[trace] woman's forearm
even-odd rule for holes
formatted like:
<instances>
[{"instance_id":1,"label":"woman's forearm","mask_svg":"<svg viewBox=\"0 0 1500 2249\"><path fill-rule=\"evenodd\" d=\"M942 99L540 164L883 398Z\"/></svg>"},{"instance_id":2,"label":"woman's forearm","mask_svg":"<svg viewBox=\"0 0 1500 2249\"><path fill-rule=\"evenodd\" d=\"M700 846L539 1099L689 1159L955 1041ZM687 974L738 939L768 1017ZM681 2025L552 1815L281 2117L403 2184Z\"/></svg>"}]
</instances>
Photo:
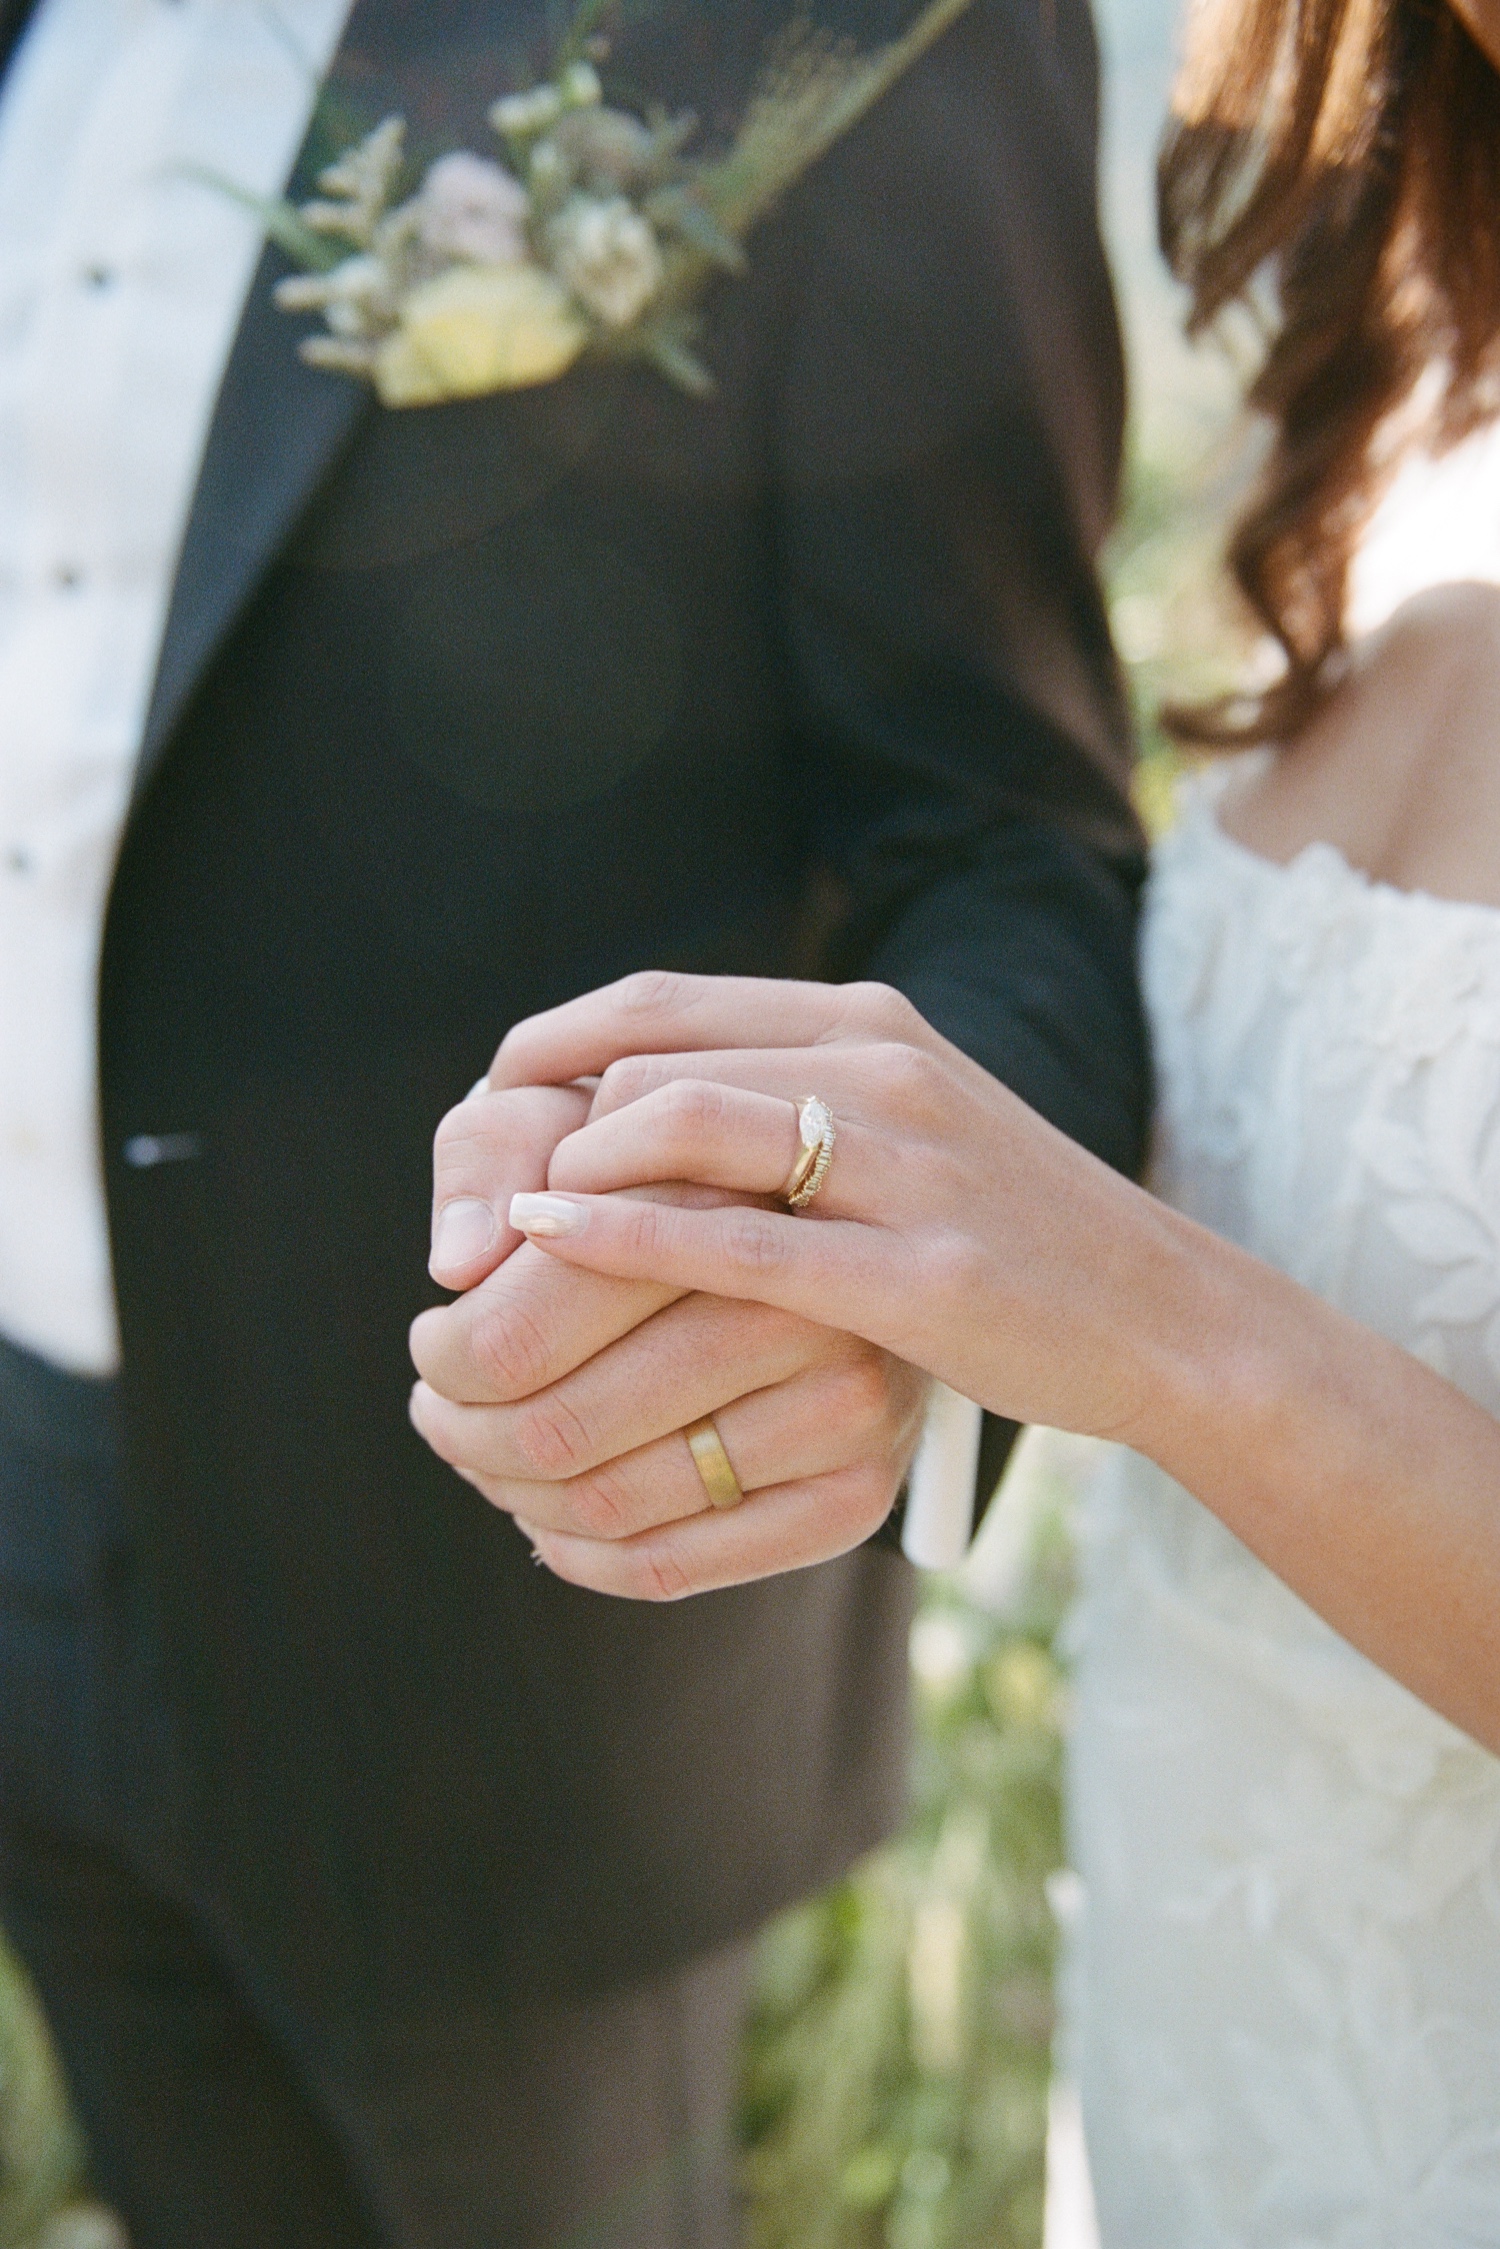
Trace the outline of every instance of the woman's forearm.
<instances>
[{"instance_id":1,"label":"woman's forearm","mask_svg":"<svg viewBox=\"0 0 1500 2249\"><path fill-rule=\"evenodd\" d=\"M1141 1339L1147 1367L1140 1426L1120 1433L1187 1488L1336 1630L1419 1697L1500 1753L1500 1423L1414 1358L1242 1251L1173 1214L1183 1244L1177 1285ZM1159 1272L1161 1253L1155 1228L1149 1254Z\"/></svg>"},{"instance_id":2,"label":"woman's forearm","mask_svg":"<svg viewBox=\"0 0 1500 2249\"><path fill-rule=\"evenodd\" d=\"M603 1072L589 1125L557 1148L545 1196L524 1198L512 1221L563 1258L605 1272L761 1301L864 1337L1002 1415L1117 1439L1158 1461L1339 1632L1421 1698L1500 1753L1500 1424L1418 1361L1098 1163L932 1031L899 996L879 989L660 979L589 996L512 1033L495 1064L495 1082L563 1083ZM817 1089L838 1119L837 1152L811 1218L776 1207L798 1150L797 1101ZM634 1185L683 1178L759 1199L759 1207L691 1211L632 1199Z\"/></svg>"}]
</instances>

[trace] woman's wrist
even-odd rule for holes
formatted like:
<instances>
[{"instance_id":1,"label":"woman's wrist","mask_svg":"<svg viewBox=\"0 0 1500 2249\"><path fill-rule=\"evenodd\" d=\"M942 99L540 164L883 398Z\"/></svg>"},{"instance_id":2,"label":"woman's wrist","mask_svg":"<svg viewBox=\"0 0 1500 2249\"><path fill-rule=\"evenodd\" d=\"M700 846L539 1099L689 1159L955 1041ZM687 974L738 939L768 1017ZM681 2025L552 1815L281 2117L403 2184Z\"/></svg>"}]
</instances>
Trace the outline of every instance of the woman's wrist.
<instances>
[{"instance_id":1,"label":"woman's wrist","mask_svg":"<svg viewBox=\"0 0 1500 2249\"><path fill-rule=\"evenodd\" d=\"M1300 1292L1281 1275L1165 1205L1154 1203L1148 1270L1132 1277L1135 1313L1130 1332L1130 1387L1140 1402L1129 1426L1112 1433L1190 1487L1199 1479L1199 1466L1222 1460L1226 1441L1235 1449L1268 1441L1285 1403L1288 1385L1285 1354L1293 1342Z\"/></svg>"},{"instance_id":2,"label":"woman's wrist","mask_svg":"<svg viewBox=\"0 0 1500 2249\"><path fill-rule=\"evenodd\" d=\"M1385 1383L1372 1374L1371 1362L1392 1359L1397 1379L1406 1361L1281 1272L1176 1213L1168 1213L1174 1235L1169 1305L1144 1334L1149 1363L1139 1427L1122 1440L1151 1458L1264 1557L1279 1550L1289 1535L1286 1508L1303 1513L1296 1500L1309 1457L1316 1457L1324 1492L1372 1475L1368 1450L1372 1425L1381 1419ZM1308 1526L1304 1522L1291 1538L1295 1546Z\"/></svg>"}]
</instances>

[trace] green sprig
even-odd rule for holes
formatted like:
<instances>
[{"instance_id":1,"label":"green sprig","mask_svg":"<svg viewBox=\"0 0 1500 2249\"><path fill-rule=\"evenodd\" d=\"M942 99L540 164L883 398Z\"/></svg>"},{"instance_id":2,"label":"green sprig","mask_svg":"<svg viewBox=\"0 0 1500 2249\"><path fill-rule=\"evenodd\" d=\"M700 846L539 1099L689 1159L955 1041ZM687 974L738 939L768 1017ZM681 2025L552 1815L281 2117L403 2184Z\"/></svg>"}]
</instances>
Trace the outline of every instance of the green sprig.
<instances>
[{"instance_id":1,"label":"green sprig","mask_svg":"<svg viewBox=\"0 0 1500 2249\"><path fill-rule=\"evenodd\" d=\"M208 168L191 166L182 168L182 176L217 191L257 217L267 238L281 248L297 265L307 271L328 272L341 263L349 253L347 247L307 226L297 209L282 198L267 198L251 192L231 179Z\"/></svg>"}]
</instances>

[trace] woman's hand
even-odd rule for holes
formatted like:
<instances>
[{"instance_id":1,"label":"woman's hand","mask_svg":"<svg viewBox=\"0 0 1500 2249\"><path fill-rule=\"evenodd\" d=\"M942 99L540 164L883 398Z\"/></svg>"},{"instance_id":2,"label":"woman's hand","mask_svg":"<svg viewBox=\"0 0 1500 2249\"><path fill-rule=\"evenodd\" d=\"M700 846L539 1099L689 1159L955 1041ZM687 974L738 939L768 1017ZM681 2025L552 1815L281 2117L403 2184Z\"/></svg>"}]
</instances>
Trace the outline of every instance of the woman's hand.
<instances>
[{"instance_id":1,"label":"woman's hand","mask_svg":"<svg viewBox=\"0 0 1500 2249\"><path fill-rule=\"evenodd\" d=\"M940 1038L896 994L883 990L649 976L620 984L516 1028L499 1053L491 1082L564 1084L602 1072L589 1122L556 1146L545 1193L518 1196L514 1222L556 1257L597 1271L768 1303L866 1337L1003 1415L1119 1438L1158 1461L1340 1632L1420 1697L1500 1752L1500 1423L1408 1354L1254 1258L1154 1200L1068 1141ZM824 1188L803 1217L773 1207L667 1208L617 1191L672 1177L774 1198L799 1153L795 1104L812 1092L833 1110L838 1136Z\"/></svg>"},{"instance_id":2,"label":"woman's hand","mask_svg":"<svg viewBox=\"0 0 1500 2249\"><path fill-rule=\"evenodd\" d=\"M1180 1258L1179 1221L1051 1127L937 1034L899 994L873 984L841 987L652 975L633 978L518 1026L502 1045L490 1078L494 1087L600 1078L589 1122L557 1146L544 1195L519 1198L512 1222L555 1256L598 1272L759 1301L866 1337L1004 1416L1129 1437L1150 1384L1141 1353L1143 1288L1169 1310ZM799 1154L798 1102L818 1093L835 1116L837 1141L824 1188L803 1216L773 1207L682 1208L622 1195L619 1190L684 1179L751 1197L775 1197ZM1111 1252L1130 1242L1128 1289Z\"/></svg>"}]
</instances>

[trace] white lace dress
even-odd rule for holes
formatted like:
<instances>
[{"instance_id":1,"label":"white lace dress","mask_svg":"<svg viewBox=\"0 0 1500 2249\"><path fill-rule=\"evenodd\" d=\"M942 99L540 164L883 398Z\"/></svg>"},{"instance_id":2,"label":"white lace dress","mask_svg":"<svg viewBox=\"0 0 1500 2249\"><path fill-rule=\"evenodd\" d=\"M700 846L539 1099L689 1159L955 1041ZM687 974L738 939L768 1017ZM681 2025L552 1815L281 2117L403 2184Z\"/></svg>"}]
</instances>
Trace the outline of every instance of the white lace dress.
<instances>
[{"instance_id":1,"label":"white lace dress","mask_svg":"<svg viewBox=\"0 0 1500 2249\"><path fill-rule=\"evenodd\" d=\"M1135 1454L1113 1452L1087 1498L1069 1815L1083 1902L1067 1977L1065 2019L1080 2085L1104 2249L1493 2249L1500 2245L1500 1764L1352 1650L1180 1487ZM1156 1183L1166 1198L1406 1347L1500 1414L1500 913L1374 884L1321 844L1279 869L1232 842L1216 824L1225 769L1198 785L1156 859L1143 936L1144 977L1157 1051L1160 1114Z\"/></svg>"}]
</instances>

